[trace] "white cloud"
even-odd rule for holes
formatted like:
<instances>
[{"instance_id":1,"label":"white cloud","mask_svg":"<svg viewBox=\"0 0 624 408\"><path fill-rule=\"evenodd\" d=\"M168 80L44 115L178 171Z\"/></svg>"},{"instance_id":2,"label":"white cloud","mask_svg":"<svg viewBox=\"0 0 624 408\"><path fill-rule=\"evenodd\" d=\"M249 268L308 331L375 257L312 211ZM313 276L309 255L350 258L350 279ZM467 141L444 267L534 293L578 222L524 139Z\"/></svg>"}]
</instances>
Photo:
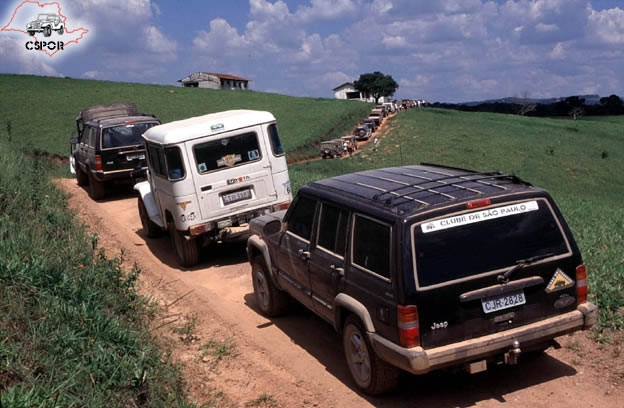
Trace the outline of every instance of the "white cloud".
<instances>
[{"instance_id":1,"label":"white cloud","mask_svg":"<svg viewBox=\"0 0 624 408\"><path fill-rule=\"evenodd\" d=\"M25 42L20 38L3 35L0 38L0 71L10 73L50 76L63 76L53 67L51 58L45 54L40 52L24 52Z\"/></svg>"},{"instance_id":2,"label":"white cloud","mask_svg":"<svg viewBox=\"0 0 624 408\"><path fill-rule=\"evenodd\" d=\"M294 15L303 22L330 20L334 20L358 12L358 4L351 0L311 0L312 7L300 6Z\"/></svg>"},{"instance_id":3,"label":"white cloud","mask_svg":"<svg viewBox=\"0 0 624 408\"><path fill-rule=\"evenodd\" d=\"M617 8L612 9L599 11L592 10L591 14L589 17L589 27L592 37L603 43L611 45L624 45L624 10Z\"/></svg>"}]
</instances>

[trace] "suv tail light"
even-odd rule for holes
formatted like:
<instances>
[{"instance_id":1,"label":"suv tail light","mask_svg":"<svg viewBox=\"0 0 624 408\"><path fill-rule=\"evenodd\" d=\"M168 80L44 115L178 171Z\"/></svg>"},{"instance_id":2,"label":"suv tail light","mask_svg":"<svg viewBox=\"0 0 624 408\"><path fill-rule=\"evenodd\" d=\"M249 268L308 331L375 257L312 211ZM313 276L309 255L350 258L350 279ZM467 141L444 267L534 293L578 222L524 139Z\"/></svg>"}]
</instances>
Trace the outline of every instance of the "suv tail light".
<instances>
[{"instance_id":1,"label":"suv tail light","mask_svg":"<svg viewBox=\"0 0 624 408\"><path fill-rule=\"evenodd\" d=\"M576 267L576 276L577 296L579 304L587 302L587 295L588 291L587 282L587 274L586 265L582 264Z\"/></svg>"},{"instance_id":2,"label":"suv tail light","mask_svg":"<svg viewBox=\"0 0 624 408\"><path fill-rule=\"evenodd\" d=\"M274 212L288 209L289 205L290 205L290 201L286 201L286 202L279 203L272 206L272 211Z\"/></svg>"},{"instance_id":3,"label":"suv tail light","mask_svg":"<svg viewBox=\"0 0 624 408\"><path fill-rule=\"evenodd\" d=\"M101 155L95 155L95 170L98 171L102 171L103 169L102 164L102 160Z\"/></svg>"},{"instance_id":4,"label":"suv tail light","mask_svg":"<svg viewBox=\"0 0 624 408\"><path fill-rule=\"evenodd\" d=\"M400 305L397 308L397 315L399 334L400 345L407 348L415 347L420 345L419 320L417 307L413 305L404 306Z\"/></svg>"}]
</instances>

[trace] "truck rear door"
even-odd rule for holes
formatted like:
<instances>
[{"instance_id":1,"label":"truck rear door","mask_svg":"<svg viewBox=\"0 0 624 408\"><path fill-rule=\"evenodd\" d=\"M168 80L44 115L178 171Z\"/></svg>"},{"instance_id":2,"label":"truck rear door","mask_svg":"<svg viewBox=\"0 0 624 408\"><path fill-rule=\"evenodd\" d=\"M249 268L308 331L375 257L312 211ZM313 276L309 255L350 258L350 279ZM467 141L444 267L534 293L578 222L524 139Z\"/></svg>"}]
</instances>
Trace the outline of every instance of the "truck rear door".
<instances>
[{"instance_id":1,"label":"truck rear door","mask_svg":"<svg viewBox=\"0 0 624 408\"><path fill-rule=\"evenodd\" d=\"M268 157L270 153L261 126L256 126L234 132L230 132L199 140L187 144L187 152L193 167L193 177L196 190L199 196L202 220L206 221L220 218L235 213L243 212L266 206L275 202L277 195L271 172L271 167Z\"/></svg>"}]
</instances>

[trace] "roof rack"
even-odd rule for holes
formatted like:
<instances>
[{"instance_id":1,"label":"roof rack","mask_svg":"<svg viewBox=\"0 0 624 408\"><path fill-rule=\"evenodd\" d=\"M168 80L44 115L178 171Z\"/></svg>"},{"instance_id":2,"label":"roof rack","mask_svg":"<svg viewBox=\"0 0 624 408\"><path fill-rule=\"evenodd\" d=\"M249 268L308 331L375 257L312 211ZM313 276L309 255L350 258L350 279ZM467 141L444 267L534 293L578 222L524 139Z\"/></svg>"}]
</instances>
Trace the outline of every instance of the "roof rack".
<instances>
[{"instance_id":1,"label":"roof rack","mask_svg":"<svg viewBox=\"0 0 624 408\"><path fill-rule=\"evenodd\" d=\"M98 105L89 107L82 110L80 114L76 119L85 122L110 118L126 116L137 116L138 114L136 104L132 103L114 103L116 104Z\"/></svg>"},{"instance_id":2,"label":"roof rack","mask_svg":"<svg viewBox=\"0 0 624 408\"><path fill-rule=\"evenodd\" d=\"M506 186L487 181L505 179L510 181L515 184L524 184L530 186L531 184L524 181L515 175L502 173L498 171L494 172L478 172L446 166L423 164L424 165L455 170L464 171L469 174L452 174L432 172L444 176L439 178L428 178L421 175L409 174L411 176L420 180L420 182L412 183L405 183L401 186L393 189L387 190L373 196L373 200L378 201L384 201L385 206L391 206L397 201L394 201L401 198L419 202L423 205L429 205L429 203L417 198L412 196L418 193L428 192L432 195L437 195L444 196L451 200L458 199L447 192L439 191L438 189L451 186L463 191L471 191L475 193L481 193L478 190L465 186L466 183L479 183L491 187L506 190ZM424 184L437 183L438 185L430 187L425 187ZM401 192L407 189L412 189L408 192ZM449 180L457 180L450 182L445 182ZM386 180L396 182L398 180Z\"/></svg>"}]
</instances>

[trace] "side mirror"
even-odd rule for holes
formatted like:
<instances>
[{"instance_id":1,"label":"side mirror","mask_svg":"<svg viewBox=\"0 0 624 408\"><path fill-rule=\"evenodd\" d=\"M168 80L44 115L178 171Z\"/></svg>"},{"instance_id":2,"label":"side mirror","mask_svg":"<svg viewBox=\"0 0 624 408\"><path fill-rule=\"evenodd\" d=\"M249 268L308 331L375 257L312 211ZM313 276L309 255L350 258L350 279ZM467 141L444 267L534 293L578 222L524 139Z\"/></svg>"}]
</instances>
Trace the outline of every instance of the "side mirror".
<instances>
[{"instance_id":1,"label":"side mirror","mask_svg":"<svg viewBox=\"0 0 624 408\"><path fill-rule=\"evenodd\" d=\"M79 141L77 137L76 136L72 136L70 139L70 144L75 145L76 143L77 145Z\"/></svg>"},{"instance_id":2,"label":"side mirror","mask_svg":"<svg viewBox=\"0 0 624 408\"><path fill-rule=\"evenodd\" d=\"M263 234L267 235L271 235L280 232L282 229L282 222L279 220L274 220L265 224L263 228Z\"/></svg>"}]
</instances>

